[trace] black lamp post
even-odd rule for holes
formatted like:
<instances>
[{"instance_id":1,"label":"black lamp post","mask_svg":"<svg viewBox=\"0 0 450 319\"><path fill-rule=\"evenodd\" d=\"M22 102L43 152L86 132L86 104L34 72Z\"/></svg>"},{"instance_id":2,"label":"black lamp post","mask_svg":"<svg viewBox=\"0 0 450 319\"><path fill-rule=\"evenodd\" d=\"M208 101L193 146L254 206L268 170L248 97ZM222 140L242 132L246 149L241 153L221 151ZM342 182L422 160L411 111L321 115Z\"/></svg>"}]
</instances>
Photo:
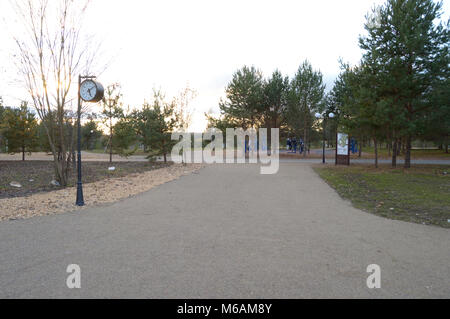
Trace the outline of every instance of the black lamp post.
<instances>
[{"instance_id":1,"label":"black lamp post","mask_svg":"<svg viewBox=\"0 0 450 319\"><path fill-rule=\"evenodd\" d=\"M84 202L82 184L81 154L81 109L82 99L88 102L96 102L100 101L103 97L104 91L103 86L99 83L93 80L97 77L93 76L83 76L79 75L78 88L78 108L77 113L78 119L77 136L77 170L78 176L77 183L77 187L76 206L84 206ZM83 86L83 93L82 90L82 85Z\"/></svg>"},{"instance_id":2,"label":"black lamp post","mask_svg":"<svg viewBox=\"0 0 450 319\"><path fill-rule=\"evenodd\" d=\"M322 163L324 164L326 163L325 156L325 149L326 131L326 123L325 123L327 118L334 118L334 113L330 112L331 113L326 113L320 114L322 113L316 113L315 116L318 119L322 119L323 121L323 150Z\"/></svg>"},{"instance_id":3,"label":"black lamp post","mask_svg":"<svg viewBox=\"0 0 450 319\"><path fill-rule=\"evenodd\" d=\"M78 118L77 137L77 169L78 175L77 186L77 190L76 205L79 206L84 206L84 202L82 186L82 181L81 158L81 102L80 89L82 77L83 76L79 75L78 88L78 107L77 114Z\"/></svg>"}]
</instances>

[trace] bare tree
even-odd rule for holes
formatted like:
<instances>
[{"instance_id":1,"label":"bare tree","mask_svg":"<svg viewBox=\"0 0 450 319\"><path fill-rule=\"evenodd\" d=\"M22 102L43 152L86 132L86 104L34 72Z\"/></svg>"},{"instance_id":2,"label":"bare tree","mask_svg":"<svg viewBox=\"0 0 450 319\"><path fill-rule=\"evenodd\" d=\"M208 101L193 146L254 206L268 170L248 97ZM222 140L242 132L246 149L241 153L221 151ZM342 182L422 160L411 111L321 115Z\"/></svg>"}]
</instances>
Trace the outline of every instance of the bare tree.
<instances>
[{"instance_id":1,"label":"bare tree","mask_svg":"<svg viewBox=\"0 0 450 319\"><path fill-rule=\"evenodd\" d=\"M109 137L107 145L109 148L109 162L112 163L113 147L113 138L115 121L120 118L122 118L124 114L123 105L121 101L122 98L121 87L119 83L113 83L115 84L108 85L105 91L104 97L102 101L102 114L103 122L109 131Z\"/></svg>"},{"instance_id":2,"label":"bare tree","mask_svg":"<svg viewBox=\"0 0 450 319\"><path fill-rule=\"evenodd\" d=\"M191 103L197 96L197 92L195 89L191 89L188 84L179 94L175 99L176 108L176 112L179 116L179 126L183 131L187 132L188 129L192 122L192 116L195 110L195 109L191 107Z\"/></svg>"},{"instance_id":3,"label":"bare tree","mask_svg":"<svg viewBox=\"0 0 450 319\"><path fill-rule=\"evenodd\" d=\"M195 109L191 107L191 101L196 98L197 94L197 90L191 89L188 84L179 94L174 100L175 106L175 112L178 117L178 128L182 130L183 132L187 132L192 122L192 116L195 110ZM183 149L182 160L184 165L186 162L186 154Z\"/></svg>"},{"instance_id":4,"label":"bare tree","mask_svg":"<svg viewBox=\"0 0 450 319\"><path fill-rule=\"evenodd\" d=\"M70 152L73 147L73 138L68 136L65 131L66 115L71 101L76 95L76 84L77 75L83 72L88 72L93 63L96 50L89 50L89 41L81 38L81 32L82 18L90 1L60 0L56 1L40 0L20 0L11 3L24 30L15 32L13 36L18 49L17 64L37 113L42 121L47 135L54 160L56 178L62 186L66 186L68 177Z\"/></svg>"}]
</instances>

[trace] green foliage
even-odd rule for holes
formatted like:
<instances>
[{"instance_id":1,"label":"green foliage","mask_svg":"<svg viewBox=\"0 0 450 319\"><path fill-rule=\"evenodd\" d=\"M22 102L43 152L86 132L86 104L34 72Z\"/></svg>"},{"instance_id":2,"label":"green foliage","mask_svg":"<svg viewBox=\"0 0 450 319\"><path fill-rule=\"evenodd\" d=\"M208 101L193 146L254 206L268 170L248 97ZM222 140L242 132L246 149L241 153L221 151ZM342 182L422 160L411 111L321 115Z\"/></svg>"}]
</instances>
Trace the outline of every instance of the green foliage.
<instances>
[{"instance_id":1,"label":"green foliage","mask_svg":"<svg viewBox=\"0 0 450 319\"><path fill-rule=\"evenodd\" d=\"M227 128L233 128L238 127L238 124L236 120L235 120L230 116L226 114L223 115L219 117L215 117L208 113L204 114L206 118L208 123L207 126L209 128L216 128L222 131L223 132L225 132Z\"/></svg>"},{"instance_id":2,"label":"green foliage","mask_svg":"<svg viewBox=\"0 0 450 319\"><path fill-rule=\"evenodd\" d=\"M371 99L371 103L376 103L379 112L383 112L388 120L388 137L395 140L405 138L406 148L405 167L409 167L411 143L411 139L423 135L428 126L429 114L436 113L447 114L448 102L436 103L436 94L442 94L443 83L450 77L450 56L448 47L450 42L449 23L434 25L435 20L441 16L442 2L436 3L430 0L388 0L386 4L377 9L377 25L369 17L365 27L369 35L360 38L360 46L365 52L361 64L371 75L363 89L377 91ZM445 90L449 90L448 85Z\"/></svg>"},{"instance_id":3,"label":"green foliage","mask_svg":"<svg viewBox=\"0 0 450 319\"><path fill-rule=\"evenodd\" d=\"M322 101L323 102L325 87L323 83L322 72L313 70L312 66L308 61L304 61L291 81L287 100L288 104L286 117L288 125L292 128L293 133L297 135L302 135L306 146L310 139L311 131L314 121L314 113L321 110L323 107Z\"/></svg>"},{"instance_id":4,"label":"green foliage","mask_svg":"<svg viewBox=\"0 0 450 319\"><path fill-rule=\"evenodd\" d=\"M52 152L47 134L47 133L43 124L42 121L38 124L37 130L38 142L39 146L39 150L43 152L50 153Z\"/></svg>"},{"instance_id":5,"label":"green foliage","mask_svg":"<svg viewBox=\"0 0 450 319\"><path fill-rule=\"evenodd\" d=\"M325 85L323 84L321 71L315 71L309 62L305 61L299 68L297 73L291 81L278 70L275 70L269 78L264 79L261 71L253 67L245 66L234 73L232 79L226 88L226 99L221 101L219 105L222 115L218 118L205 114L208 121L208 127L215 127L223 131L227 128L240 127L246 129L252 127L279 128L303 137L308 142L311 136L316 136L313 132L314 117L313 112L324 107L323 101Z\"/></svg>"},{"instance_id":6,"label":"green foliage","mask_svg":"<svg viewBox=\"0 0 450 319\"><path fill-rule=\"evenodd\" d=\"M231 122L236 123L236 125L245 129L251 127L258 126L262 119L264 100L263 77L262 72L253 66L251 67L244 66L244 67L235 72L231 81L226 88L226 100L219 103L221 113L228 117L227 122Z\"/></svg>"},{"instance_id":7,"label":"green foliage","mask_svg":"<svg viewBox=\"0 0 450 319\"><path fill-rule=\"evenodd\" d=\"M30 111L26 102L22 102L21 107L16 109L10 108L5 109L2 116L2 134L6 141L9 153L22 152L24 161L25 155L26 152L30 153L36 149L38 144L37 131L37 121L34 114Z\"/></svg>"},{"instance_id":8,"label":"green foliage","mask_svg":"<svg viewBox=\"0 0 450 319\"><path fill-rule=\"evenodd\" d=\"M137 136L133 124L132 117L124 116L115 124L113 128L114 134L112 139L113 151L121 156L127 157L135 153L137 149L135 145L137 141ZM134 144L134 148L130 149Z\"/></svg>"},{"instance_id":9,"label":"green foliage","mask_svg":"<svg viewBox=\"0 0 450 319\"><path fill-rule=\"evenodd\" d=\"M386 102L380 92L375 80L376 72L368 64L356 67L350 69L347 64L343 66L344 70L338 79L332 92L330 94L331 100L337 104L330 107L335 106L338 110L341 122L346 127L350 134L360 136L365 132L374 137L380 134L380 129L387 125L388 113Z\"/></svg>"},{"instance_id":10,"label":"green foliage","mask_svg":"<svg viewBox=\"0 0 450 319\"><path fill-rule=\"evenodd\" d=\"M431 140L436 141L438 145L443 145L448 154L448 144L450 144L450 78L447 78L442 84L436 86L432 99L433 111L428 114L425 118L424 124L421 128L422 133L421 137L426 140Z\"/></svg>"},{"instance_id":11,"label":"green foliage","mask_svg":"<svg viewBox=\"0 0 450 319\"><path fill-rule=\"evenodd\" d=\"M58 143L54 144L55 151L59 157L63 153L61 148L63 148L69 151L74 151L75 141L76 137L74 115L68 111L65 111L62 117L57 116L56 111L48 111L38 125L37 134L39 149L45 152L52 153L52 147L50 143L49 134L52 141L57 141ZM59 142L64 141L63 147ZM63 122L59 123L60 118L62 118ZM60 137L62 132L63 138Z\"/></svg>"},{"instance_id":12,"label":"green foliage","mask_svg":"<svg viewBox=\"0 0 450 319\"><path fill-rule=\"evenodd\" d=\"M176 107L175 102L169 103L165 101L165 98L161 91L154 91L154 96L152 104L144 103L142 110L134 111L132 114L134 126L136 132L140 139L140 141L144 147L144 151L148 153L148 158L153 160L155 156L163 155L165 163L167 160L167 155L175 144L177 142L171 140L171 133L180 126L179 114L176 111Z\"/></svg>"},{"instance_id":13,"label":"green foliage","mask_svg":"<svg viewBox=\"0 0 450 319\"><path fill-rule=\"evenodd\" d=\"M372 15L367 17L365 28L368 34L359 38L360 46L365 52L359 66L353 67L342 63L342 71L327 99L328 109L335 110L339 117L339 121L349 133L360 138L368 137L378 142L385 141L392 143L395 149L401 142L405 147L405 168L410 166L411 143L413 138L436 139L447 143L450 128L449 117L450 87L449 83L450 68L450 57L448 47L450 41L448 24L435 24L436 19L440 17L442 3L434 3L430 0L389 0L382 6L374 9ZM397 152L393 152L393 166L395 166Z\"/></svg>"},{"instance_id":14,"label":"green foliage","mask_svg":"<svg viewBox=\"0 0 450 319\"><path fill-rule=\"evenodd\" d=\"M85 123L81 128L81 146L83 149L90 150L95 149L102 136L102 131L98 129L98 125L96 121L93 120L95 119L90 119L89 122Z\"/></svg>"},{"instance_id":15,"label":"green foliage","mask_svg":"<svg viewBox=\"0 0 450 319\"><path fill-rule=\"evenodd\" d=\"M264 126L268 128L279 128L284 122L287 109L287 105L289 85L289 78L283 76L279 70L275 70L270 78L263 82L263 95L262 114Z\"/></svg>"}]
</instances>

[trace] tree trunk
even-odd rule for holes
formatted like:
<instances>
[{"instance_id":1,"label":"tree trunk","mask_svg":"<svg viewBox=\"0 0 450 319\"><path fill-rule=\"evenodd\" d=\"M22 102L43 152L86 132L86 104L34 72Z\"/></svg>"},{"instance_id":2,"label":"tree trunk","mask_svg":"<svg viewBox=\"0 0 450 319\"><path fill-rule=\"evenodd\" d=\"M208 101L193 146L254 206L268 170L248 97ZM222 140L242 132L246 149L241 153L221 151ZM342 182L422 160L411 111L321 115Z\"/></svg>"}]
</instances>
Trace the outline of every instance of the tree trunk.
<instances>
[{"instance_id":1,"label":"tree trunk","mask_svg":"<svg viewBox=\"0 0 450 319\"><path fill-rule=\"evenodd\" d=\"M60 183L60 184L64 186L66 182L65 175L63 171L61 171L61 168L59 164L60 160L59 156L59 152L55 143L55 141L56 141L52 123L50 123L50 130L45 123L44 121L44 126L48 139L51 151L52 151L54 167L55 177Z\"/></svg>"},{"instance_id":2,"label":"tree trunk","mask_svg":"<svg viewBox=\"0 0 450 319\"><path fill-rule=\"evenodd\" d=\"M26 146L22 145L22 161L25 161L25 147Z\"/></svg>"},{"instance_id":3,"label":"tree trunk","mask_svg":"<svg viewBox=\"0 0 450 319\"><path fill-rule=\"evenodd\" d=\"M308 144L307 139L307 128L306 119L305 121L304 134L304 138L303 142L304 144L304 148L303 157L306 157L306 152L307 154L306 149Z\"/></svg>"},{"instance_id":4,"label":"tree trunk","mask_svg":"<svg viewBox=\"0 0 450 319\"><path fill-rule=\"evenodd\" d=\"M267 152L269 153L271 149L272 143L272 138L271 140L272 133L272 129L273 129L277 128L278 120L277 116L274 116L273 120L272 127L271 126L269 131L268 129L268 135Z\"/></svg>"},{"instance_id":5,"label":"tree trunk","mask_svg":"<svg viewBox=\"0 0 450 319\"><path fill-rule=\"evenodd\" d=\"M411 166L411 137L409 134L406 139L405 148L406 148L405 155L405 159L404 168L410 168Z\"/></svg>"},{"instance_id":6,"label":"tree trunk","mask_svg":"<svg viewBox=\"0 0 450 319\"><path fill-rule=\"evenodd\" d=\"M375 167L378 168L378 147L377 140L378 139L374 138L374 144L375 160Z\"/></svg>"},{"instance_id":7,"label":"tree trunk","mask_svg":"<svg viewBox=\"0 0 450 319\"><path fill-rule=\"evenodd\" d=\"M165 152L163 155L164 159L164 163L167 163L167 155Z\"/></svg>"},{"instance_id":8,"label":"tree trunk","mask_svg":"<svg viewBox=\"0 0 450 319\"><path fill-rule=\"evenodd\" d=\"M68 152L67 165L66 169L67 173L66 173L68 177L70 168L72 164L73 168L76 168L75 157L75 141L77 136L78 135L74 133L75 127L75 125L70 125L70 135L69 133L70 144Z\"/></svg>"},{"instance_id":9,"label":"tree trunk","mask_svg":"<svg viewBox=\"0 0 450 319\"><path fill-rule=\"evenodd\" d=\"M112 128L112 117L110 117L110 153L109 162L112 163L112 159L113 147L112 142L113 144L112 137L112 133L113 135ZM111 110L110 111L111 113Z\"/></svg>"},{"instance_id":10,"label":"tree trunk","mask_svg":"<svg viewBox=\"0 0 450 319\"><path fill-rule=\"evenodd\" d=\"M392 167L395 168L397 163L397 141L395 138L393 141L392 161Z\"/></svg>"},{"instance_id":11,"label":"tree trunk","mask_svg":"<svg viewBox=\"0 0 450 319\"><path fill-rule=\"evenodd\" d=\"M59 104L58 107L58 119L60 136L59 137L59 145L61 152L61 158L59 163L60 169L59 169L61 176L59 176L59 181L61 186L66 187L67 185L67 172L66 167L67 163L66 152L66 145L64 127L64 113L62 108Z\"/></svg>"},{"instance_id":12,"label":"tree trunk","mask_svg":"<svg viewBox=\"0 0 450 319\"><path fill-rule=\"evenodd\" d=\"M64 165L62 160L61 157L58 159L58 155L54 155L54 159L56 157L55 162L54 160L55 168L55 173L56 179L60 184L60 185L64 187L67 186L67 179L65 174Z\"/></svg>"},{"instance_id":13,"label":"tree trunk","mask_svg":"<svg viewBox=\"0 0 450 319\"><path fill-rule=\"evenodd\" d=\"M360 138L359 145L358 153L358 157L361 158L362 154L362 138Z\"/></svg>"}]
</instances>

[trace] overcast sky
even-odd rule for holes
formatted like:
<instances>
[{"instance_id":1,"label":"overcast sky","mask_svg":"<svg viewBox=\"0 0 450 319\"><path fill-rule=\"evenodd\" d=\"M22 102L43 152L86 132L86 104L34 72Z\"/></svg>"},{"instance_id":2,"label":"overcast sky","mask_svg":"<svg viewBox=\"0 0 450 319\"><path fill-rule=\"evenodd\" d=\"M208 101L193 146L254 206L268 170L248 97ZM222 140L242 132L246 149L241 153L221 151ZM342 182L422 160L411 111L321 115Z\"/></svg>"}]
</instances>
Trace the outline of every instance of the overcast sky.
<instances>
[{"instance_id":1,"label":"overcast sky","mask_svg":"<svg viewBox=\"0 0 450 319\"><path fill-rule=\"evenodd\" d=\"M338 58L356 64L362 55L358 45L358 35L363 33L364 16L374 4L382 4L383 0L343 0L251 1L247 0L207 1L189 1L93 0L85 23L89 32L103 38L103 48L107 56L114 58L112 63L99 79L104 85L118 81L123 85L124 102L134 107L141 105L144 99L152 97L152 87L160 87L171 97L188 84L199 92L193 104L196 110L192 129L201 131L205 124L202 114L210 109L218 113L218 102L234 71L244 65L256 65L267 77L277 68L291 77L304 59L308 59L314 68L322 70L328 90L339 72ZM13 69L8 56L11 50L3 45L0 54L0 94L8 104L17 104L23 93L18 86L8 81ZM0 14L8 15L7 0L0 0ZM8 34L0 28L0 43L7 43ZM445 18L448 18L450 0L444 4Z\"/></svg>"}]
</instances>

